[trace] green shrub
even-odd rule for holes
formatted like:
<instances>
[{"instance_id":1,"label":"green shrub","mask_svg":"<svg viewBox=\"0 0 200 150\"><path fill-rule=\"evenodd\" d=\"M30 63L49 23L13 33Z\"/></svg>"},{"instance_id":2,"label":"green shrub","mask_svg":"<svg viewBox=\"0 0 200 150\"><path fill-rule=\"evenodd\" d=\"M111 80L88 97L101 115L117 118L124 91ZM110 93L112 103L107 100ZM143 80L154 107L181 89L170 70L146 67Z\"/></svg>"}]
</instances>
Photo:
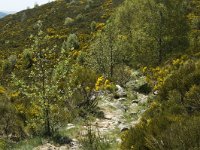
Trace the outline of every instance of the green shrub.
<instances>
[{"instance_id":1,"label":"green shrub","mask_svg":"<svg viewBox=\"0 0 200 150\"><path fill-rule=\"evenodd\" d=\"M145 150L145 144L144 146L145 140L145 129L142 125L138 125L134 128L131 128L131 129L123 133L122 138L121 136L122 141L121 148L123 150L132 150L130 149L139 150Z\"/></svg>"},{"instance_id":2,"label":"green shrub","mask_svg":"<svg viewBox=\"0 0 200 150\"><path fill-rule=\"evenodd\" d=\"M80 48L79 47L79 41L77 36L75 35L77 34L70 34L67 40L67 41L66 45L67 49L71 50Z\"/></svg>"},{"instance_id":3,"label":"green shrub","mask_svg":"<svg viewBox=\"0 0 200 150\"><path fill-rule=\"evenodd\" d=\"M96 29L97 23L94 21L92 21L90 27L92 31L96 31Z\"/></svg>"},{"instance_id":4,"label":"green shrub","mask_svg":"<svg viewBox=\"0 0 200 150\"><path fill-rule=\"evenodd\" d=\"M29 49L25 49L23 52L22 57L23 63L23 67L26 69L30 68L32 66L33 62L33 58L32 53Z\"/></svg>"},{"instance_id":5,"label":"green shrub","mask_svg":"<svg viewBox=\"0 0 200 150\"><path fill-rule=\"evenodd\" d=\"M111 146L108 140L109 139L107 139L99 134L98 130L96 131L94 131L94 128L93 130L91 125L89 125L87 131L87 136L81 140L82 149L85 150L108 150L110 147Z\"/></svg>"},{"instance_id":6,"label":"green shrub","mask_svg":"<svg viewBox=\"0 0 200 150\"><path fill-rule=\"evenodd\" d=\"M69 17L67 17L64 22L64 25L68 26L66 25L71 25L74 21L75 20Z\"/></svg>"},{"instance_id":7,"label":"green shrub","mask_svg":"<svg viewBox=\"0 0 200 150\"><path fill-rule=\"evenodd\" d=\"M35 138L28 139L21 141L18 143L17 143L13 145L9 147L11 148L9 148L7 149L14 150L31 150L36 147L43 144L42 142L42 138L40 137L33 137Z\"/></svg>"},{"instance_id":8,"label":"green shrub","mask_svg":"<svg viewBox=\"0 0 200 150\"><path fill-rule=\"evenodd\" d=\"M70 144L72 142L72 138L71 140L70 138L66 136L62 136L62 135L58 133L53 136L53 140L55 143L62 144Z\"/></svg>"},{"instance_id":9,"label":"green shrub","mask_svg":"<svg viewBox=\"0 0 200 150\"><path fill-rule=\"evenodd\" d=\"M190 118L187 118L184 120L180 122L176 123L173 124L164 131L159 134L158 136L150 136L146 138L147 146L149 150L174 150L172 149L181 150L195 150L200 149L200 125L199 127L200 121L200 117L194 117Z\"/></svg>"},{"instance_id":10,"label":"green shrub","mask_svg":"<svg viewBox=\"0 0 200 150\"><path fill-rule=\"evenodd\" d=\"M113 80L116 81L114 82L120 85L125 86L125 85L129 80L130 82L131 76L131 69L128 67L121 65L119 65L114 68L114 72L115 72L113 76Z\"/></svg>"},{"instance_id":11,"label":"green shrub","mask_svg":"<svg viewBox=\"0 0 200 150\"><path fill-rule=\"evenodd\" d=\"M83 21L85 18L86 17L82 14L78 14L76 17L76 21Z\"/></svg>"},{"instance_id":12,"label":"green shrub","mask_svg":"<svg viewBox=\"0 0 200 150\"><path fill-rule=\"evenodd\" d=\"M140 123L133 128L126 132L122 138L122 143L121 148L127 150L131 149L138 150L168 150L199 149L200 147L200 125L199 127L200 119L200 61L189 60L178 66L174 67L159 90L158 95L156 98L158 100L153 102L149 108L143 115Z\"/></svg>"},{"instance_id":13,"label":"green shrub","mask_svg":"<svg viewBox=\"0 0 200 150\"><path fill-rule=\"evenodd\" d=\"M10 68L12 68L11 64L8 60L4 60L2 64L2 70L3 74L11 73L12 69Z\"/></svg>"},{"instance_id":14,"label":"green shrub","mask_svg":"<svg viewBox=\"0 0 200 150\"><path fill-rule=\"evenodd\" d=\"M199 110L200 105L199 99L200 97L198 93L199 93L200 83L200 61L194 62L196 61L190 60L182 64L178 69L174 69L171 74L165 81L159 92L159 99L160 101L167 100L172 100L176 102L176 103L180 105L184 105L188 110L189 111Z\"/></svg>"},{"instance_id":15,"label":"green shrub","mask_svg":"<svg viewBox=\"0 0 200 150\"><path fill-rule=\"evenodd\" d=\"M8 59L3 61L2 66L2 71L5 75L7 73L8 74L12 72L15 67L17 61L17 57L15 55L11 55Z\"/></svg>"},{"instance_id":16,"label":"green shrub","mask_svg":"<svg viewBox=\"0 0 200 150\"><path fill-rule=\"evenodd\" d=\"M0 95L0 112L1 116L0 121L0 134L6 135L6 136L14 134L12 135L15 135L10 137L15 139L12 140L18 141L20 138L24 137L24 133L23 128L24 127L20 117L21 117L17 111L18 108L17 105L14 104L12 100L14 96L14 94L11 94L6 91L2 91ZM9 95L11 96L8 96Z\"/></svg>"},{"instance_id":17,"label":"green shrub","mask_svg":"<svg viewBox=\"0 0 200 150\"><path fill-rule=\"evenodd\" d=\"M0 149L2 150L6 150L7 146L7 144L5 140L1 139L0 140Z\"/></svg>"}]
</instances>

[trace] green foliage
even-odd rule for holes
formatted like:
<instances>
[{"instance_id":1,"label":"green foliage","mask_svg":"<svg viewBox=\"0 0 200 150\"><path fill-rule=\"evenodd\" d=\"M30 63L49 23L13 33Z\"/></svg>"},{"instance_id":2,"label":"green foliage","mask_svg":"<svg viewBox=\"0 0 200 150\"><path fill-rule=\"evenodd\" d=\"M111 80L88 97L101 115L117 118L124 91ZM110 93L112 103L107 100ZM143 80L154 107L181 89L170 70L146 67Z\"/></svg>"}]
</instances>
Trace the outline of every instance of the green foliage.
<instances>
[{"instance_id":1,"label":"green foliage","mask_svg":"<svg viewBox=\"0 0 200 150\"><path fill-rule=\"evenodd\" d=\"M87 133L86 137L82 139L81 143L83 150L108 150L110 148L110 144L108 140L109 139L104 138L106 137L101 136L99 132L94 130L92 127L93 126L88 126Z\"/></svg>"},{"instance_id":2,"label":"green foliage","mask_svg":"<svg viewBox=\"0 0 200 150\"><path fill-rule=\"evenodd\" d=\"M96 31L96 22L94 21L92 21L90 27L92 31Z\"/></svg>"},{"instance_id":3,"label":"green foliage","mask_svg":"<svg viewBox=\"0 0 200 150\"><path fill-rule=\"evenodd\" d=\"M149 72L148 80L158 93L156 100L151 105L137 126L125 132L122 138L121 149L148 149L199 149L199 140L200 82L200 71L199 53L199 2L195 0L170 0L166 1L154 0L127 0L116 10L114 15L108 20L113 8L122 2L121 0L64 0L59 0L48 4L11 15L0 20L0 43L2 70L0 93L0 127L1 135L6 136L11 135L10 140L18 140L28 136L45 134L50 135L54 133L67 122L71 121L78 116L86 117L90 113L94 113L98 102L95 91L101 86L105 89L113 90L110 80L124 86L130 78L130 70L129 66L134 67L159 65L176 53L184 53L190 44L188 53L196 53L189 58L183 59L174 59L172 63L167 63L163 68L158 67ZM110 146L106 139L97 134L89 128L87 139L83 139L83 149L108 149ZM30 149L42 143L40 139L23 144L16 149ZM140 91L149 92L147 84L141 87ZM97 73L106 77L100 82L101 77L97 79ZM54 137L60 141L63 137L58 135ZM6 147L4 143L0 141L0 148ZM189 24L191 29L189 33Z\"/></svg>"},{"instance_id":4,"label":"green foliage","mask_svg":"<svg viewBox=\"0 0 200 150\"><path fill-rule=\"evenodd\" d=\"M3 61L2 68L3 75L4 74L10 74L14 69L17 62L17 57L15 55L11 55L8 59Z\"/></svg>"},{"instance_id":5,"label":"green foliage","mask_svg":"<svg viewBox=\"0 0 200 150\"><path fill-rule=\"evenodd\" d=\"M36 138L32 138L21 141L15 144L10 145L12 146L7 147L8 150L30 150L42 144L43 142L42 143L42 138L40 137L34 137Z\"/></svg>"},{"instance_id":6,"label":"green foliage","mask_svg":"<svg viewBox=\"0 0 200 150\"><path fill-rule=\"evenodd\" d=\"M68 26L66 25L72 25L72 24L74 21L75 20L69 17L67 17L64 22L64 25Z\"/></svg>"},{"instance_id":7,"label":"green foliage","mask_svg":"<svg viewBox=\"0 0 200 150\"><path fill-rule=\"evenodd\" d=\"M116 67L114 70L115 74L114 74L112 79L116 82L115 83L119 84L120 85L125 86L127 82L131 80L131 69L128 67L122 65L120 66L121 65L117 66Z\"/></svg>"},{"instance_id":8,"label":"green foliage","mask_svg":"<svg viewBox=\"0 0 200 150\"><path fill-rule=\"evenodd\" d=\"M30 49L25 49L23 52L22 56L23 66L26 70L27 69L31 67L32 67L33 63L33 55Z\"/></svg>"},{"instance_id":9,"label":"green foliage","mask_svg":"<svg viewBox=\"0 0 200 150\"><path fill-rule=\"evenodd\" d=\"M186 94L185 99L187 106L188 107L195 110L200 110L200 86L194 85L193 85Z\"/></svg>"},{"instance_id":10,"label":"green foliage","mask_svg":"<svg viewBox=\"0 0 200 150\"><path fill-rule=\"evenodd\" d=\"M0 140L0 149L2 150L6 150L7 144L5 140L1 139Z\"/></svg>"},{"instance_id":11,"label":"green foliage","mask_svg":"<svg viewBox=\"0 0 200 150\"><path fill-rule=\"evenodd\" d=\"M91 64L98 73L103 74L108 77L112 78L114 76L115 72L114 73L115 68L119 65L123 66L126 58L126 52L122 51L120 48L120 44L116 41L114 40L117 35L116 34L114 29L115 27L112 23L108 23L105 28L105 32L100 32L97 36L97 38L95 42L91 46L90 58L89 60Z\"/></svg>"},{"instance_id":12,"label":"green foliage","mask_svg":"<svg viewBox=\"0 0 200 150\"><path fill-rule=\"evenodd\" d=\"M162 150L167 149L192 149L199 148L199 144L200 140L199 135L199 111L200 113L199 100L200 74L199 70L200 62L193 60L189 60L182 63L180 63L177 67L177 63L174 63L175 66L170 66L170 72L165 76L163 84L157 89L158 91L157 102L153 102L148 110L144 114L141 122L135 127L126 133L122 139L122 149L141 149L154 150L158 149ZM140 136L140 141L136 138Z\"/></svg>"},{"instance_id":13,"label":"green foliage","mask_svg":"<svg viewBox=\"0 0 200 150\"><path fill-rule=\"evenodd\" d=\"M23 121L17 109L18 108L17 105L13 105L13 104L12 100L17 96L15 93L11 93L7 91L2 87L1 86L0 101L0 113L2 117L0 119L0 128L1 134L7 137L9 136L7 135L14 134L10 137L12 138L12 136L16 136L18 138L23 138L24 136L24 132L22 128L23 128Z\"/></svg>"},{"instance_id":14,"label":"green foliage","mask_svg":"<svg viewBox=\"0 0 200 150\"><path fill-rule=\"evenodd\" d=\"M85 17L83 14L79 14L76 16L76 20L79 21L84 21Z\"/></svg>"},{"instance_id":15,"label":"green foliage","mask_svg":"<svg viewBox=\"0 0 200 150\"><path fill-rule=\"evenodd\" d=\"M146 142L147 140L147 144L146 144L149 150L158 150L175 149L179 150L188 149L199 149L200 147L200 132L199 134L200 129L199 125L200 121L200 117L194 117L190 118L187 118L187 120L184 120L180 122L170 125L164 132L160 132L160 133L157 138L156 138L152 136L147 137Z\"/></svg>"},{"instance_id":16,"label":"green foliage","mask_svg":"<svg viewBox=\"0 0 200 150\"><path fill-rule=\"evenodd\" d=\"M26 110L25 102L22 101L19 108L21 115L25 116L25 120L23 120L27 122L25 129L32 134L40 134L44 131L44 134L51 135L61 124L63 122L67 120L69 110L66 108L60 108L60 106L64 106L66 100L68 95L64 95L59 91L61 91L60 86L61 82L65 82L67 78L62 78L67 74L68 68L63 68L63 65L67 65L67 61L65 62L59 63L55 66L56 62L50 63L50 58L56 54L52 49L50 51L48 48L44 49L41 49L42 44L46 42L46 38L43 33L40 29L42 24L38 24L39 31L37 37L35 37L31 50L34 54L34 63L31 70L27 76L23 76L20 78L13 74L12 79L13 83L13 87L17 89L23 96L23 97L29 101L29 106L30 110ZM23 56L29 59L30 54L25 52Z\"/></svg>"},{"instance_id":17,"label":"green foliage","mask_svg":"<svg viewBox=\"0 0 200 150\"><path fill-rule=\"evenodd\" d=\"M75 35L77 34L70 34L67 40L66 46L68 50L78 49L80 45L79 46L79 41L77 36Z\"/></svg>"},{"instance_id":18,"label":"green foliage","mask_svg":"<svg viewBox=\"0 0 200 150\"><path fill-rule=\"evenodd\" d=\"M49 34L50 38L45 47L52 47L56 44L58 46L58 50L61 48L63 41L67 39L67 35L71 33L76 33L76 35L83 34L83 40L79 40L80 44L89 44L92 35L90 35L90 23L94 20L98 22L104 22L108 19L112 12L107 13L106 17L102 19L101 17L105 12L106 9L112 10L118 6L119 4L104 5L108 0L95 1L95 4L100 7L94 7L88 11L85 11L84 8L88 0L79 0L75 3L69 3L64 0L60 0L58 1L54 1L41 6L37 7L37 9L30 9L19 12L14 15L7 16L7 19L4 18L0 20L0 42L3 44L0 44L0 49L2 52L0 56L0 59L3 60L8 57L14 53L18 56L24 49L28 48L32 45L33 41L30 35L34 36L37 34L37 30L32 26L39 20L43 21L43 25L42 29L45 34ZM64 22L67 17L74 18L73 26L65 26ZM82 14L86 19L80 21L75 19L78 14ZM47 28L53 28L55 32L49 33ZM26 14L26 19L22 19L23 14ZM53 21L53 26L51 25Z\"/></svg>"},{"instance_id":19,"label":"green foliage","mask_svg":"<svg viewBox=\"0 0 200 150\"><path fill-rule=\"evenodd\" d=\"M7 60L5 60L2 64L2 70L3 74L11 73L12 69L11 63Z\"/></svg>"},{"instance_id":20,"label":"green foliage","mask_svg":"<svg viewBox=\"0 0 200 150\"><path fill-rule=\"evenodd\" d=\"M100 0L86 0L85 10L90 11L91 9L95 9L93 8L100 6L98 4L102 1ZM104 2L107 3L107 1Z\"/></svg>"},{"instance_id":21,"label":"green foliage","mask_svg":"<svg viewBox=\"0 0 200 150\"><path fill-rule=\"evenodd\" d=\"M74 91L71 97L77 109L79 114L84 117L89 113L94 112L97 105L97 101L96 96L94 91L95 89L95 84L97 77L96 73L95 72L81 66L74 66L73 73L72 71L72 76L73 78L71 83L72 87L73 90L74 88Z\"/></svg>"},{"instance_id":22,"label":"green foliage","mask_svg":"<svg viewBox=\"0 0 200 150\"><path fill-rule=\"evenodd\" d=\"M121 138L122 140L121 149L127 150L130 149L130 150L132 149L134 150L145 149L145 146L141 144L143 144L145 140L144 141L145 132L144 128L139 126L134 127L136 128L132 128L126 133L127 132L123 133L123 134Z\"/></svg>"},{"instance_id":23,"label":"green foliage","mask_svg":"<svg viewBox=\"0 0 200 150\"><path fill-rule=\"evenodd\" d=\"M172 97L174 97L175 93L177 95L176 98L177 103L184 105L184 106L193 111L199 108L198 101L198 93L200 81L200 71L199 73L200 66L200 62L198 61L188 60L190 61L187 61L182 65L167 78L166 79L159 93L160 97L159 99L162 100L166 100ZM195 101L194 99L195 97Z\"/></svg>"},{"instance_id":24,"label":"green foliage","mask_svg":"<svg viewBox=\"0 0 200 150\"><path fill-rule=\"evenodd\" d=\"M63 144L68 144L72 142L72 139L68 138L70 137L60 135L59 133L55 134L54 133L53 140L54 142L62 145Z\"/></svg>"},{"instance_id":25,"label":"green foliage","mask_svg":"<svg viewBox=\"0 0 200 150\"><path fill-rule=\"evenodd\" d=\"M191 13L188 16L191 28L191 31L189 36L190 38L190 48L191 52L195 53L199 52L200 42L200 18L199 20L200 16L200 12L199 9L200 3L196 0L191 0L190 5L190 9Z\"/></svg>"},{"instance_id":26,"label":"green foliage","mask_svg":"<svg viewBox=\"0 0 200 150\"><path fill-rule=\"evenodd\" d=\"M126 1L122 6L118 8L117 12L114 18L114 23L120 30L114 32L119 32L118 34L122 35L127 36L126 40L127 44L123 44L122 50L131 51L131 54L132 64L136 66L139 64L146 65L155 65L161 62L166 55L172 52L183 51L188 47L187 40L188 27L186 15L187 15L187 11L186 7L187 1L185 0L175 1L177 0L171 0L166 3L159 1L152 0L150 1L143 1L137 0L135 1Z\"/></svg>"}]
</instances>

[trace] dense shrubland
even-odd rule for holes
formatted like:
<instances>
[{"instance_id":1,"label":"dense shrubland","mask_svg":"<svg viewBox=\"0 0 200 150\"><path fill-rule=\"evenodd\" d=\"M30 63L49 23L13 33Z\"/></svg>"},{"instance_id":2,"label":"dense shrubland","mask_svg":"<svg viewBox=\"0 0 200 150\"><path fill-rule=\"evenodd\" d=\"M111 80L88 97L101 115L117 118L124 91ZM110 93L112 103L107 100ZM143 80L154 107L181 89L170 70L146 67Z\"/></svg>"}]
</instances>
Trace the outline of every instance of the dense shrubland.
<instances>
[{"instance_id":1,"label":"dense shrubland","mask_svg":"<svg viewBox=\"0 0 200 150\"><path fill-rule=\"evenodd\" d=\"M143 116L140 123L122 135L122 141L121 149L145 149L149 150L184 149L200 149L199 125L199 100L200 77L199 66L200 65L199 58L199 28L198 24L199 12L196 8L199 8L199 2L195 1L190 1L185 9L186 10L185 17L173 20L176 22L170 24L171 28L167 26L163 28L168 33L168 29L173 30L175 40L171 37L169 44L173 44L171 48L165 44L169 49L169 51L164 51L163 56L164 60L161 65L154 67L148 65L142 69L149 83L157 95ZM180 32L176 26L183 18L188 25L179 27ZM179 3L183 6L189 1L171 1L171 4ZM179 38L184 41L175 42ZM181 7L177 7L173 9L179 10ZM168 17L174 17L175 14ZM167 7L171 10L171 7ZM180 14L184 16L184 13ZM174 18L168 18L172 20ZM174 32L176 32L182 33L180 34ZM183 11L183 9L178 11Z\"/></svg>"},{"instance_id":2,"label":"dense shrubland","mask_svg":"<svg viewBox=\"0 0 200 150\"><path fill-rule=\"evenodd\" d=\"M100 1L96 0L90 1L78 1L71 2L57 1L40 7L38 6L31 10L29 9L12 16L9 16L0 21L0 25L3 31L1 35L1 44L0 48L1 52L0 58L4 58L1 61L0 95L1 99L0 104L0 109L2 117L0 121L0 133L5 140L2 140L0 146L6 147L6 140L17 141L34 136L53 136L57 134L58 129L77 118L81 117L86 118L90 113L95 115L96 111L97 100L95 97L97 81L100 74L84 65L85 60L84 53L89 45L89 41L93 38L94 34L89 25L94 21L95 23L94 31L101 30L107 18L111 15L111 10L118 5L110 3L112 1ZM110 84L106 81L106 89ZM12 29L9 25L10 22L13 26ZM46 16L47 13L52 14ZM52 19L54 23L52 25ZM109 9L105 11L108 7Z\"/></svg>"},{"instance_id":3,"label":"dense shrubland","mask_svg":"<svg viewBox=\"0 0 200 150\"><path fill-rule=\"evenodd\" d=\"M156 95L154 99L151 99L149 108L143 115L139 124L122 134L121 150L135 149L150 150L181 149L200 149L199 125L200 119L200 63L199 58L200 42L199 37L200 33L199 4L198 0L170 0L166 1L158 0L127 0L123 1L119 0L89 0L85 1L75 0L59 0L43 6L34 8L35 11L27 10L0 20L0 27L3 31L0 35L1 66L0 75L0 112L2 116L0 120L0 134L2 138L0 142L0 148L6 148L6 139L17 141L34 136L54 136L58 134L58 129L77 118L96 114L98 100L95 96L100 91L105 90L111 92L115 92L115 83L124 87L131 77L132 69L140 69L146 77L148 84ZM83 141L87 145L96 147L99 141L103 146L110 144L101 142L99 137L90 132L93 142Z\"/></svg>"},{"instance_id":4,"label":"dense shrubland","mask_svg":"<svg viewBox=\"0 0 200 150\"><path fill-rule=\"evenodd\" d=\"M122 148L127 149L131 148L136 149L192 149L199 148L199 126L198 128L199 120L199 89L199 76L200 78L199 66L200 62L198 61L187 60L182 63L180 60L179 67L177 67L177 64L171 64L170 69L172 70L166 74L163 78L164 82L159 86L158 90L158 95L155 101L151 104L150 108L146 112L143 117L140 124L139 124L124 135L123 140ZM162 71L167 68L160 68L159 71ZM138 139L140 135L140 141Z\"/></svg>"}]
</instances>

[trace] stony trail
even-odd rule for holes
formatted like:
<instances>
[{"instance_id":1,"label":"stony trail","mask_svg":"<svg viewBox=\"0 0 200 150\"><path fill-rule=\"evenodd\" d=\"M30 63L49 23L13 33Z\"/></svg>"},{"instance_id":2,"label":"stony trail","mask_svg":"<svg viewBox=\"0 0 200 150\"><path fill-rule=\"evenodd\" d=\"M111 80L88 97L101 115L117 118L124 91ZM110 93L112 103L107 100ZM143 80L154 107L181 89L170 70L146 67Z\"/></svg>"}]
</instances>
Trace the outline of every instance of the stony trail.
<instances>
[{"instance_id":1,"label":"stony trail","mask_svg":"<svg viewBox=\"0 0 200 150\"><path fill-rule=\"evenodd\" d=\"M141 80L143 80L143 76L134 82L130 82L126 89L123 88L118 85L117 86L118 89L115 94L119 95L117 96L119 97L115 98L114 94L108 93L101 94L98 96L100 100L98 106L101 112L103 112L104 116L105 117L100 118L96 118L91 124L92 129L102 136L107 136L110 140L110 138L116 142L119 143L121 142L120 135L120 133L128 129L136 124L140 121L141 114L147 109L147 103L148 95L143 94L135 91L135 87L132 87L139 83L141 78ZM47 143L41 146L35 148L34 150L81 150L81 146L79 143L78 139L76 137L72 137L73 141L71 145L57 146L57 147L49 143ZM88 126L85 125L80 128L79 126L80 131L77 131L77 134L82 137L86 136ZM72 124L68 124L67 130L75 129L76 125ZM140 83L139 86L141 86Z\"/></svg>"}]
</instances>

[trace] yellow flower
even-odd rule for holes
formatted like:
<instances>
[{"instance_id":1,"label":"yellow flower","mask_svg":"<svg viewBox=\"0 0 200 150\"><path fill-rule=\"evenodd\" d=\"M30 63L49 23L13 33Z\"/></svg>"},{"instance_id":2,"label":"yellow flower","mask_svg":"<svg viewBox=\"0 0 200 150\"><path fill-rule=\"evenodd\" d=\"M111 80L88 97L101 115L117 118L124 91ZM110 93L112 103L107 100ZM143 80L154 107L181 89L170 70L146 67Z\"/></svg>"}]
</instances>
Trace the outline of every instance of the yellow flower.
<instances>
[{"instance_id":1,"label":"yellow flower","mask_svg":"<svg viewBox=\"0 0 200 150\"><path fill-rule=\"evenodd\" d=\"M103 86L105 78L102 76L100 76L97 80L95 86L96 91L101 90L99 89L103 89L104 84Z\"/></svg>"},{"instance_id":2,"label":"yellow flower","mask_svg":"<svg viewBox=\"0 0 200 150\"><path fill-rule=\"evenodd\" d=\"M0 87L0 94L4 94L5 93L5 89L1 86Z\"/></svg>"},{"instance_id":3,"label":"yellow flower","mask_svg":"<svg viewBox=\"0 0 200 150\"><path fill-rule=\"evenodd\" d=\"M105 85L109 85L110 83L109 79L108 81L107 79L105 82Z\"/></svg>"},{"instance_id":4,"label":"yellow flower","mask_svg":"<svg viewBox=\"0 0 200 150\"><path fill-rule=\"evenodd\" d=\"M36 62L37 61L36 56L34 59L33 57L33 61Z\"/></svg>"},{"instance_id":5,"label":"yellow flower","mask_svg":"<svg viewBox=\"0 0 200 150\"><path fill-rule=\"evenodd\" d=\"M12 94L10 96L13 98L18 97L20 93L18 90L17 92L10 93Z\"/></svg>"},{"instance_id":6,"label":"yellow flower","mask_svg":"<svg viewBox=\"0 0 200 150\"><path fill-rule=\"evenodd\" d=\"M144 73L147 71L147 67L144 67L142 70L143 74Z\"/></svg>"}]
</instances>

